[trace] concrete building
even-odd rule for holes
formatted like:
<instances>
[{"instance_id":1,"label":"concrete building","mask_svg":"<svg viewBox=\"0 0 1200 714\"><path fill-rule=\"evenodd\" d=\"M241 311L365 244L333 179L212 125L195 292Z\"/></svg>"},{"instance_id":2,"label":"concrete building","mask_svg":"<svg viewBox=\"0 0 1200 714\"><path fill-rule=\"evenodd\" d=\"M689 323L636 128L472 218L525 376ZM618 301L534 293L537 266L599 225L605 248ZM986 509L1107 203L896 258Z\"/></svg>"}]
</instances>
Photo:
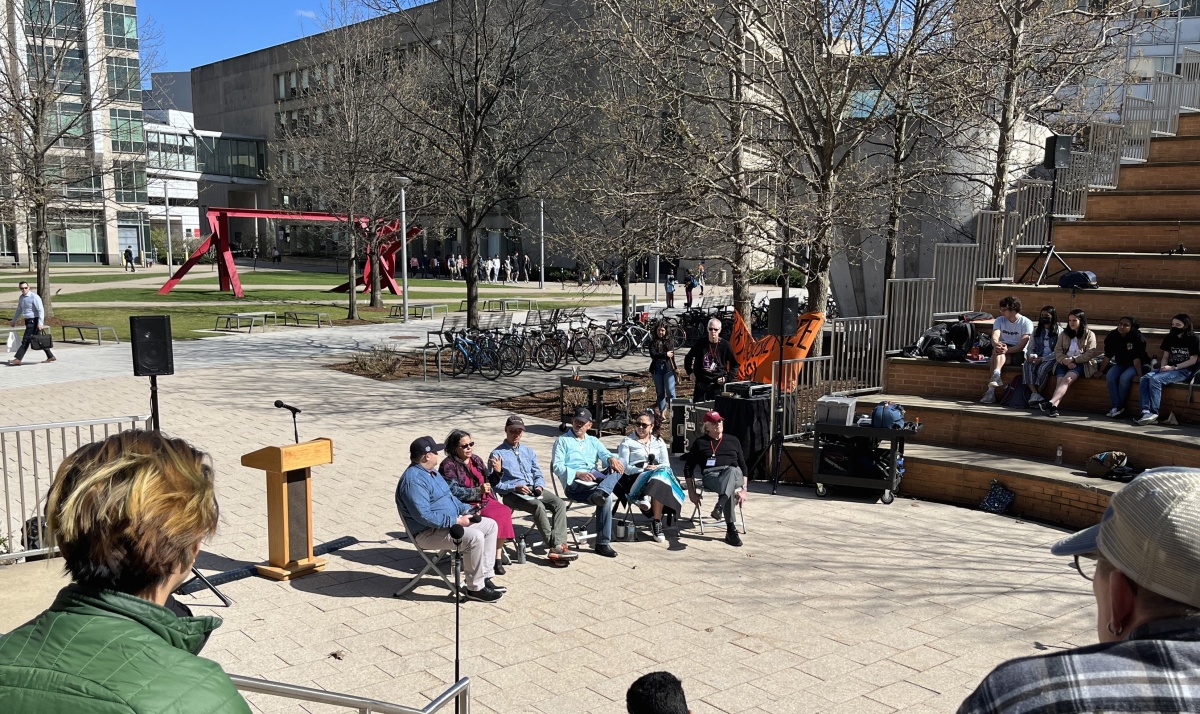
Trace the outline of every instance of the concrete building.
<instances>
[{"instance_id":1,"label":"concrete building","mask_svg":"<svg viewBox=\"0 0 1200 714\"><path fill-rule=\"evenodd\" d=\"M0 11L5 41L23 43L29 52L20 58L10 58L3 79L19 88L30 86L27 58L41 53L48 70L62 78L50 97L55 113L51 120L76 127L59 141L50 155L52 191L48 224L51 262L117 264L126 246L139 256L149 249L144 134L136 0L99 3L88 0L42 0L38 2L7 2ZM0 223L0 261L27 264L33 245L28 203L9 200ZM15 175L6 175L1 189L9 198ZM29 92L9 92L6 96L28 100ZM83 102L88 95L99 98L89 110Z\"/></svg>"}]
</instances>

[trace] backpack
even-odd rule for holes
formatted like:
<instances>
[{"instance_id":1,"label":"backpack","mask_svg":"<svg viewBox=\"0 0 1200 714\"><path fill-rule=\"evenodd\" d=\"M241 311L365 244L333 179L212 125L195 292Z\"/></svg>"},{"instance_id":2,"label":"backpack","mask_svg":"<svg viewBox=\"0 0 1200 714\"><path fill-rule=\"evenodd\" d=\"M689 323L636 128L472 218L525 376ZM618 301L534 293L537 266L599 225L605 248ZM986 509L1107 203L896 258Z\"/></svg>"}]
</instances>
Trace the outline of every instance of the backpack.
<instances>
[{"instance_id":1,"label":"backpack","mask_svg":"<svg viewBox=\"0 0 1200 714\"><path fill-rule=\"evenodd\" d=\"M902 406L894 402L880 402L873 410L871 416L871 428L896 429L901 429L904 425L904 415L905 411Z\"/></svg>"},{"instance_id":2,"label":"backpack","mask_svg":"<svg viewBox=\"0 0 1200 714\"><path fill-rule=\"evenodd\" d=\"M1100 452L1090 457L1085 465L1085 470L1090 477L1110 479L1119 478L1131 470L1127 467L1128 459L1124 452L1114 451Z\"/></svg>"},{"instance_id":3,"label":"backpack","mask_svg":"<svg viewBox=\"0 0 1200 714\"><path fill-rule=\"evenodd\" d=\"M990 313L978 311L965 312L960 316L960 320L966 322L989 320L993 320L994 316Z\"/></svg>"},{"instance_id":4,"label":"backpack","mask_svg":"<svg viewBox=\"0 0 1200 714\"><path fill-rule=\"evenodd\" d=\"M1071 271L1062 275L1059 280L1059 287L1063 288L1080 289L1095 289L1099 288L1097 278L1094 272L1088 271Z\"/></svg>"},{"instance_id":5,"label":"backpack","mask_svg":"<svg viewBox=\"0 0 1200 714\"><path fill-rule=\"evenodd\" d=\"M974 343L975 331L973 324L968 321L960 321L949 326L947 330L947 338L950 343L962 350L969 350Z\"/></svg>"},{"instance_id":6,"label":"backpack","mask_svg":"<svg viewBox=\"0 0 1200 714\"><path fill-rule=\"evenodd\" d=\"M1029 407L1028 400L1031 394L1031 390L1023 381L1023 374L1019 374L1015 375L998 401L1002 406L1013 408L1025 408Z\"/></svg>"},{"instance_id":7,"label":"backpack","mask_svg":"<svg viewBox=\"0 0 1200 714\"><path fill-rule=\"evenodd\" d=\"M938 345L946 345L947 328L945 324L938 324L933 327L928 329L911 345L903 350L904 357L929 357L928 351L932 347Z\"/></svg>"},{"instance_id":8,"label":"backpack","mask_svg":"<svg viewBox=\"0 0 1200 714\"><path fill-rule=\"evenodd\" d=\"M966 352L953 345L944 344L932 346L926 355L932 361L966 361Z\"/></svg>"}]
</instances>

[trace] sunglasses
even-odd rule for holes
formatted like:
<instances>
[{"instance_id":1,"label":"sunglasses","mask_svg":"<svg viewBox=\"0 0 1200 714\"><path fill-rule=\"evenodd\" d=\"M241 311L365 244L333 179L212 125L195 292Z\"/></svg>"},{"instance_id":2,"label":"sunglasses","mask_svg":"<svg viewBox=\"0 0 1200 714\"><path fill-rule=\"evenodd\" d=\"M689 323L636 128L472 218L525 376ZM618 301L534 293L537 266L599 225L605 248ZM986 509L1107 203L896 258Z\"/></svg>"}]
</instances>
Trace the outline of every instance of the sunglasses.
<instances>
[{"instance_id":1,"label":"sunglasses","mask_svg":"<svg viewBox=\"0 0 1200 714\"><path fill-rule=\"evenodd\" d=\"M653 426L653 423L638 422L637 421L636 426L640 428L648 428Z\"/></svg>"},{"instance_id":2,"label":"sunglasses","mask_svg":"<svg viewBox=\"0 0 1200 714\"><path fill-rule=\"evenodd\" d=\"M460 441L459 448L472 448L475 446L475 442L461 443Z\"/></svg>"},{"instance_id":3,"label":"sunglasses","mask_svg":"<svg viewBox=\"0 0 1200 714\"><path fill-rule=\"evenodd\" d=\"M708 331L711 332L720 332L720 328L708 328Z\"/></svg>"}]
</instances>

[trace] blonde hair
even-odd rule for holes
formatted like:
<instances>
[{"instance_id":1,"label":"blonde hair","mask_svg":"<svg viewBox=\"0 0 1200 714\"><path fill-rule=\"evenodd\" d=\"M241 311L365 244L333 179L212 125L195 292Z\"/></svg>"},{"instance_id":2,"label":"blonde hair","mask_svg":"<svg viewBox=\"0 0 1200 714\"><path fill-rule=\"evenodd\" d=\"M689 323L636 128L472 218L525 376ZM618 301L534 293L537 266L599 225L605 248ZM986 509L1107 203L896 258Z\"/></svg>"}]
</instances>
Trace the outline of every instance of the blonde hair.
<instances>
[{"instance_id":1,"label":"blonde hair","mask_svg":"<svg viewBox=\"0 0 1200 714\"><path fill-rule=\"evenodd\" d=\"M213 481L213 470L206 454L184 441L153 431L130 430L82 447L67 457L58 469L49 494L47 524L51 546L58 544L74 581L84 586L136 594L161 584L181 568L191 567L194 544L214 534L219 516Z\"/></svg>"}]
</instances>

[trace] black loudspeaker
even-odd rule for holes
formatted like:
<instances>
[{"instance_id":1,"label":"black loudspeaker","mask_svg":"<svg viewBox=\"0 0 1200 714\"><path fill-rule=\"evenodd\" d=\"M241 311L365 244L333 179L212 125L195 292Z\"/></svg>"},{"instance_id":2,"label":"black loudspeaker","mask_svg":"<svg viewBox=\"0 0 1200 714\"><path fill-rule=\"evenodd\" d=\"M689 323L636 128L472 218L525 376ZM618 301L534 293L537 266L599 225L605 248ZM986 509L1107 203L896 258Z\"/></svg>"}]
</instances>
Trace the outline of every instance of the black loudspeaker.
<instances>
[{"instance_id":1,"label":"black loudspeaker","mask_svg":"<svg viewBox=\"0 0 1200 714\"><path fill-rule=\"evenodd\" d=\"M769 300L768 311L768 335L778 335L782 332L786 336L793 336L796 332L798 326L799 310L799 298L773 298Z\"/></svg>"},{"instance_id":2,"label":"black loudspeaker","mask_svg":"<svg viewBox=\"0 0 1200 714\"><path fill-rule=\"evenodd\" d=\"M1070 167L1070 158L1072 139L1071 135L1055 135L1046 137L1043 167L1050 169L1065 169Z\"/></svg>"},{"instance_id":3,"label":"black loudspeaker","mask_svg":"<svg viewBox=\"0 0 1200 714\"><path fill-rule=\"evenodd\" d=\"M174 374L172 338L170 316L131 316L130 321L133 367L135 376L153 376L170 375Z\"/></svg>"}]
</instances>

